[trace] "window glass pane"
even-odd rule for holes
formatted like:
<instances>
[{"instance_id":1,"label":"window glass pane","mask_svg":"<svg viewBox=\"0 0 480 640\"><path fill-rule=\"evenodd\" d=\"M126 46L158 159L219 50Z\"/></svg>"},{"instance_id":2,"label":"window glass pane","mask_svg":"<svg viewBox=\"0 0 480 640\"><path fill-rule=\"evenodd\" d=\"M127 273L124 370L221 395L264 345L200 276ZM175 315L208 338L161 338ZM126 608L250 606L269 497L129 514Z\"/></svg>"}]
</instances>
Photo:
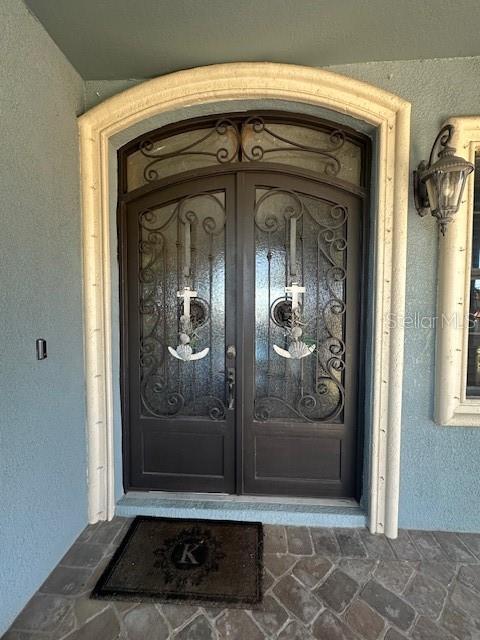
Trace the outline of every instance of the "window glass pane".
<instances>
[{"instance_id":1,"label":"window glass pane","mask_svg":"<svg viewBox=\"0 0 480 640\"><path fill-rule=\"evenodd\" d=\"M474 212L472 240L472 269L480 269L480 221L479 216L480 212Z\"/></svg>"},{"instance_id":2,"label":"window glass pane","mask_svg":"<svg viewBox=\"0 0 480 640\"><path fill-rule=\"evenodd\" d=\"M480 396L480 153L477 153L475 163L474 206L472 232L471 288L470 293L469 328L468 353L467 380L467 397L476 397Z\"/></svg>"}]
</instances>

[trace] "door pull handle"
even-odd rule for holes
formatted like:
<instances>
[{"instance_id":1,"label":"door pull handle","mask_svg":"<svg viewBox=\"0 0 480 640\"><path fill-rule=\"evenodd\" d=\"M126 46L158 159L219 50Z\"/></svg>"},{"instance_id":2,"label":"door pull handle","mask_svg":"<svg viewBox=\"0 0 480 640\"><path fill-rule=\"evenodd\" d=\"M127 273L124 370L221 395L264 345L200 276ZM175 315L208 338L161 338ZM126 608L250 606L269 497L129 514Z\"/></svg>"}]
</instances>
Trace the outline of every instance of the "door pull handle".
<instances>
[{"instance_id":1,"label":"door pull handle","mask_svg":"<svg viewBox=\"0 0 480 640\"><path fill-rule=\"evenodd\" d=\"M228 409L232 410L234 409L235 391L235 368L231 367L227 369L228 396Z\"/></svg>"}]
</instances>

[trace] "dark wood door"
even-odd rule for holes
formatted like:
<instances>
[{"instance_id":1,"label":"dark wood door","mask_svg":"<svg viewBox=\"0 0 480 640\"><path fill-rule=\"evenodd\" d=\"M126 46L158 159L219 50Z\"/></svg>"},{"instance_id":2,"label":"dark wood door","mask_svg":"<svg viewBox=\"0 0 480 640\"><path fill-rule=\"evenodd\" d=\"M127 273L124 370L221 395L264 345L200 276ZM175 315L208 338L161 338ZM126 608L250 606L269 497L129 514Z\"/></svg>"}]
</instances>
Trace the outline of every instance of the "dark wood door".
<instances>
[{"instance_id":1,"label":"dark wood door","mask_svg":"<svg viewBox=\"0 0 480 640\"><path fill-rule=\"evenodd\" d=\"M231 170L196 178L148 192L121 208L124 314L123 343L125 488L301 496L352 496L355 492L356 453L359 424L357 407L361 305L362 198L331 184L275 171Z\"/></svg>"}]
</instances>

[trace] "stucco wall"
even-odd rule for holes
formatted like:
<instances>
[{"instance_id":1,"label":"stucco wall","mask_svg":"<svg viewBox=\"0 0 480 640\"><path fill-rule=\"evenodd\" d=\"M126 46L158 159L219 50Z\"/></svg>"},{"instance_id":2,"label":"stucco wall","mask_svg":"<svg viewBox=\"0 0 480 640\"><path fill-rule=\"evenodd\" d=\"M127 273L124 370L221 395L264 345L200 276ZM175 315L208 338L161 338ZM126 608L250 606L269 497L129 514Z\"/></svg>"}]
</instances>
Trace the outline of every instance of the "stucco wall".
<instances>
[{"instance_id":1,"label":"stucco wall","mask_svg":"<svg viewBox=\"0 0 480 640\"><path fill-rule=\"evenodd\" d=\"M433 218L419 219L411 201L409 215L409 227L407 281L407 315L427 317L427 326L407 330L405 340L406 355L404 389L400 516L400 526L423 529L480 530L480 428L440 427L432 422L434 370L434 328L428 328L428 319L435 314L437 234ZM480 58L369 63L330 67L334 71L369 82L404 97L412 103L411 168L426 157L440 125L448 116L480 114ZM90 107L141 80L93 81L86 83L86 105ZM313 58L310 64L320 66Z\"/></svg>"},{"instance_id":2,"label":"stucco wall","mask_svg":"<svg viewBox=\"0 0 480 640\"><path fill-rule=\"evenodd\" d=\"M78 150L76 116L83 108L83 82L37 21L19 0L2 0L0 8L0 127L1 131L0 200L1 229L0 236L0 364L0 635L49 573L86 524L86 487L81 282L81 261ZM39 363L35 356L35 340L38 336L48 339L48 359Z\"/></svg>"},{"instance_id":3,"label":"stucco wall","mask_svg":"<svg viewBox=\"0 0 480 640\"><path fill-rule=\"evenodd\" d=\"M424 529L442 529L480 531L480 428L440 427L432 422L433 404L435 330L431 328L406 329L402 445L400 512L400 526ZM349 65L333 68L338 72L364 80L398 94L412 103L411 137L411 169L422 159L426 159L439 127L451 115L480 115L480 58L474 58ZM436 291L437 237L433 218L421 219L415 212L411 193L408 232L406 315L428 318L435 315Z\"/></svg>"}]
</instances>

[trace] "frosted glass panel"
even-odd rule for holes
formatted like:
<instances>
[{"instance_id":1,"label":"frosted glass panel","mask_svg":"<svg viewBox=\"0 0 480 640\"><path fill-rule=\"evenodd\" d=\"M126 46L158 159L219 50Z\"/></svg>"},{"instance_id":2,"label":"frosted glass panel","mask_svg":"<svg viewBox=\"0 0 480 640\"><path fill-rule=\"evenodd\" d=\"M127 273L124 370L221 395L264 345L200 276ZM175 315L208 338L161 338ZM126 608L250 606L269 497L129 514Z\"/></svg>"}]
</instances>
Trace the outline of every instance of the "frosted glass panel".
<instances>
[{"instance_id":1,"label":"frosted glass panel","mask_svg":"<svg viewBox=\"0 0 480 640\"><path fill-rule=\"evenodd\" d=\"M217 420L225 417L225 192L192 196L162 207L145 210L139 214L139 257L140 263L139 282L140 346L142 415L159 416L207 416ZM179 343L180 318L184 311L183 302L177 295L186 285L198 293L191 301L191 346L194 353L209 347L209 354L200 360L183 362L169 354L168 347L176 348ZM186 236L186 224L191 229ZM188 261L191 269L185 269Z\"/></svg>"},{"instance_id":2,"label":"frosted glass panel","mask_svg":"<svg viewBox=\"0 0 480 640\"><path fill-rule=\"evenodd\" d=\"M126 160L127 178L126 190L131 191L149 183L187 171L217 165L235 163L268 162L298 167L328 178L336 178L361 186L363 147L342 130L323 125L319 127L272 122L269 117L246 115L242 117L222 118L210 121L207 126L161 138L157 132L152 139L143 138L133 152L128 155Z\"/></svg>"},{"instance_id":3,"label":"frosted glass panel","mask_svg":"<svg viewBox=\"0 0 480 640\"><path fill-rule=\"evenodd\" d=\"M334 177L359 185L361 180L362 151L359 146L346 139L340 131L326 132L296 125L268 123L253 119L252 123L245 125L243 131L243 147L245 159L253 161L258 160L279 163L302 168L327 176Z\"/></svg>"},{"instance_id":4,"label":"frosted glass panel","mask_svg":"<svg viewBox=\"0 0 480 640\"><path fill-rule=\"evenodd\" d=\"M341 422L343 418L344 392L344 341L347 210L320 199L281 189L256 189L255 223L256 260L255 264L256 368L255 380L256 388L255 416L257 420ZM307 356L299 359L279 355L275 346L287 355L292 353L292 324L301 329L300 341L305 349L314 348ZM292 320L293 295L284 290L294 283L306 290L300 295L297 321Z\"/></svg>"},{"instance_id":5,"label":"frosted glass panel","mask_svg":"<svg viewBox=\"0 0 480 640\"><path fill-rule=\"evenodd\" d=\"M152 142L147 140L142 144L140 149L127 157L127 190L131 191L145 184L189 170L197 169L230 161L236 158L238 142L234 127L230 125L219 122L214 128L199 129L178 134Z\"/></svg>"}]
</instances>

